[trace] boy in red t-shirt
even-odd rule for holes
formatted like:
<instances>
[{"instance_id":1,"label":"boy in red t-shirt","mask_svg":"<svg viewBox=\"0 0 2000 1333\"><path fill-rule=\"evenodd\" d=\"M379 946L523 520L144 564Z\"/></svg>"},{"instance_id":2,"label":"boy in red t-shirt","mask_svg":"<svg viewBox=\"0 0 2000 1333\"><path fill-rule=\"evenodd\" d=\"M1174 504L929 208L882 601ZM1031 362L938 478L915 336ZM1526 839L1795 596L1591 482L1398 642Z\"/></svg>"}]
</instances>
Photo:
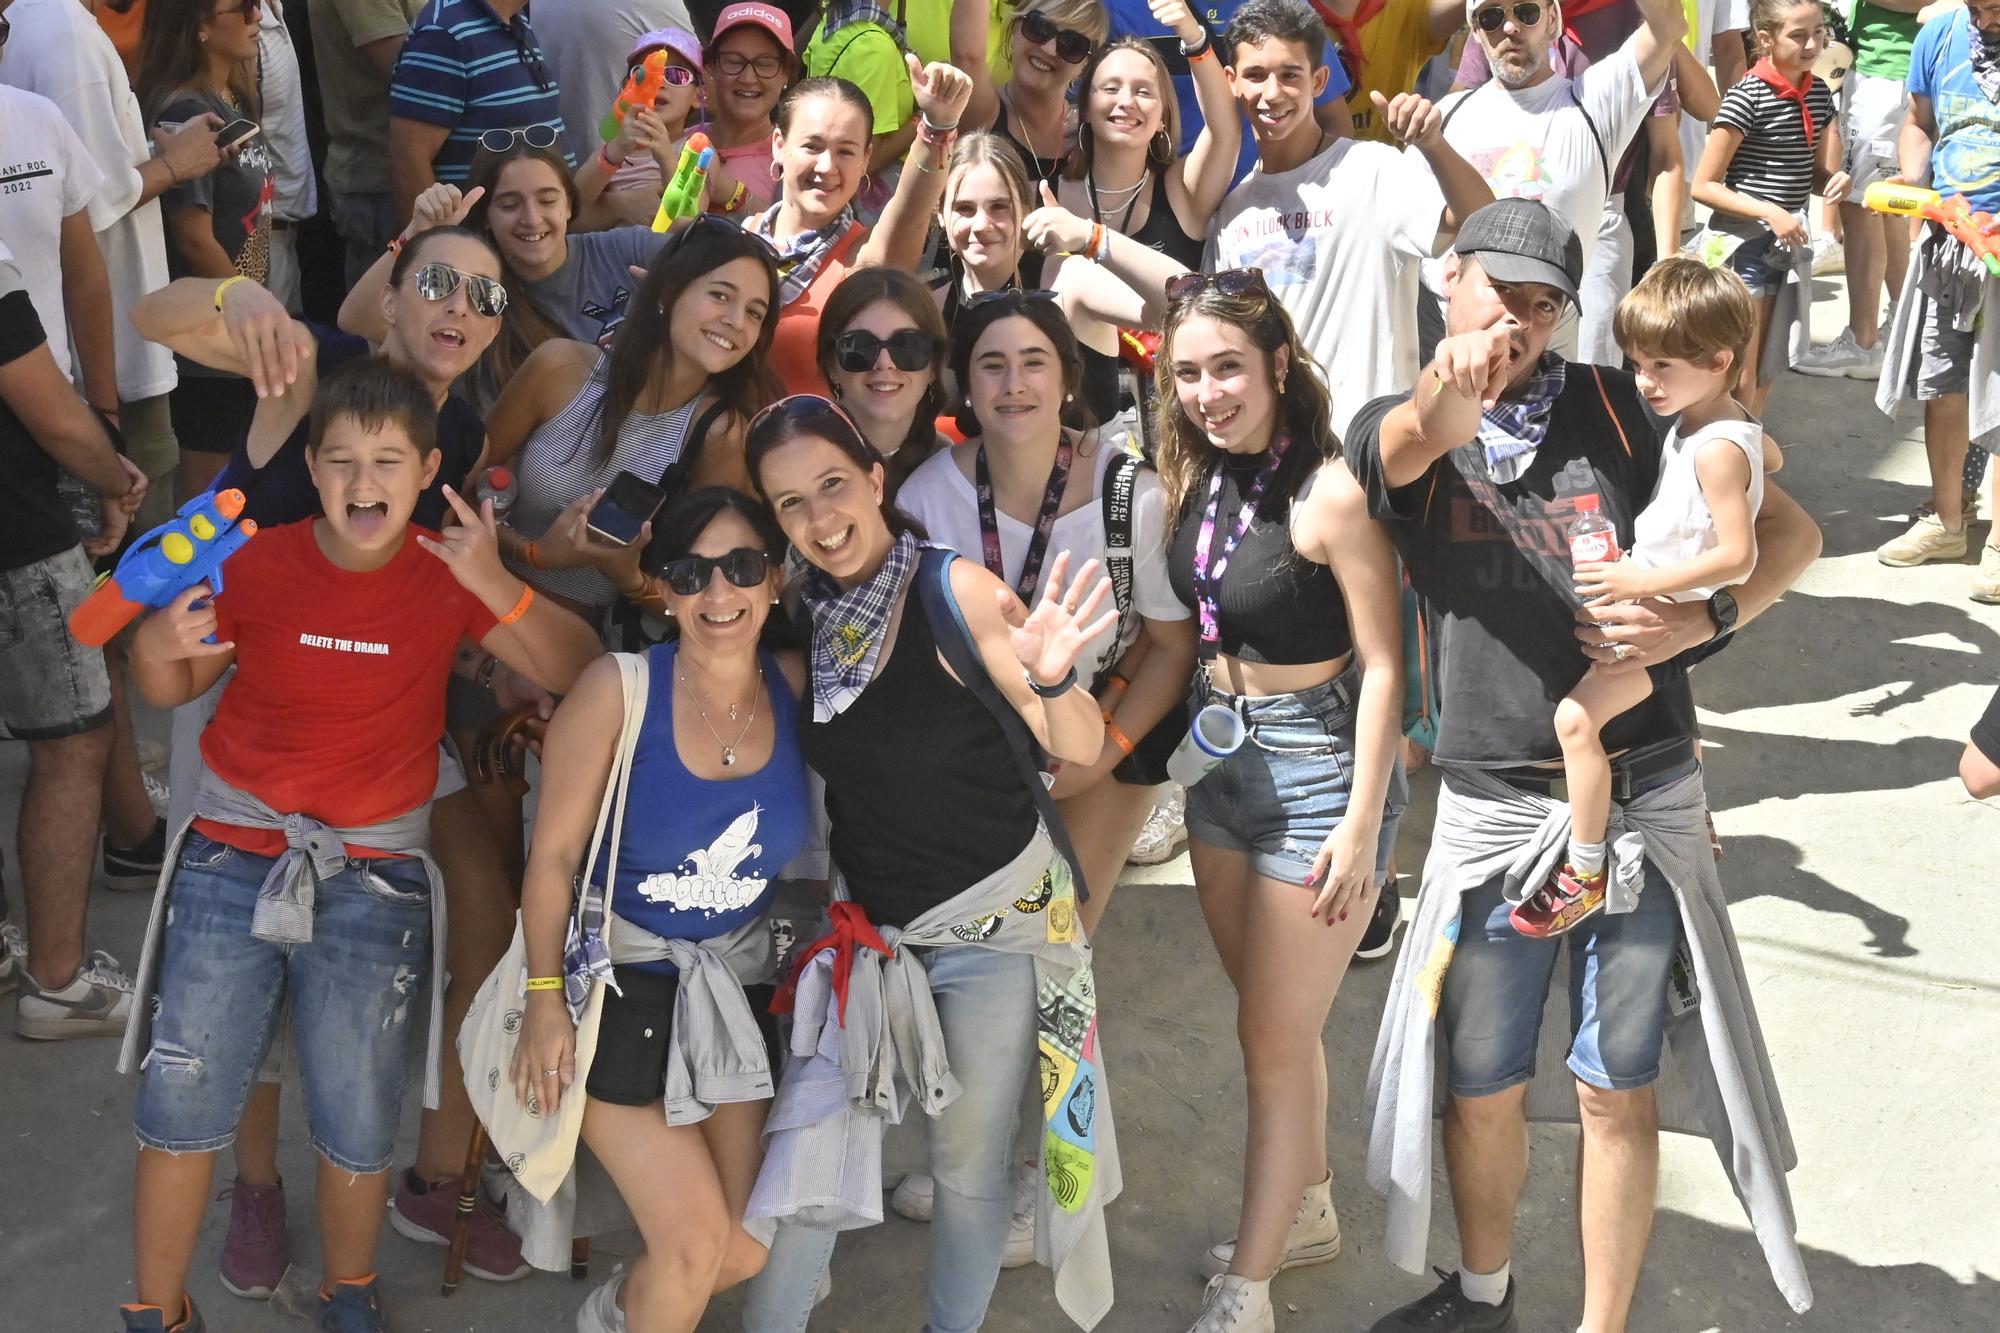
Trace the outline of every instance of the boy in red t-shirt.
<instances>
[{"instance_id":1,"label":"boy in red t-shirt","mask_svg":"<svg viewBox=\"0 0 2000 1333\"><path fill-rule=\"evenodd\" d=\"M135 1186L136 1302L123 1307L127 1330L203 1330L184 1283L212 1181L213 1152L228 1145L288 995L318 1172L318 1206L324 1263L320 1328L382 1329L373 1256L386 1205L409 1022L433 969L433 881L424 846L452 653L467 636L546 689L561 693L602 649L580 619L534 594L500 565L490 505L478 515L447 489L462 524L441 536L409 526L412 507L437 470L435 399L410 373L371 359L341 369L318 387L306 455L325 516L265 530L230 560L222 594L197 586L145 621L134 642L131 669L144 697L163 709L199 697L233 661L238 671L201 743L206 768L196 810L156 909L141 980L154 971L152 1028L134 1122L141 1145ZM128 1034L128 1056L145 1039Z\"/></svg>"}]
</instances>

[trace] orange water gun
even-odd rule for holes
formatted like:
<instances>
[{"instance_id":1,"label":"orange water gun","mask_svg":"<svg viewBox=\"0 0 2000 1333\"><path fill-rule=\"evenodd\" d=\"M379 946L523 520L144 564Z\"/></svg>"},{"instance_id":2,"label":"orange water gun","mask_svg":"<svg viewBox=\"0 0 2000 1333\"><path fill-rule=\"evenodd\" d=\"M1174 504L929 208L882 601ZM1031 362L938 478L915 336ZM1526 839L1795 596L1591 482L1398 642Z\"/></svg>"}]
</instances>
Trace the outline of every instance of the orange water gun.
<instances>
[{"instance_id":1,"label":"orange water gun","mask_svg":"<svg viewBox=\"0 0 2000 1333\"><path fill-rule=\"evenodd\" d=\"M1994 233L1996 222L1990 214L1973 211L1963 195L1955 195L1946 200L1936 190L1884 181L1867 186L1863 203L1870 209L1892 215L1921 217L1936 223L1978 257L1992 276L2000 277L2000 240Z\"/></svg>"},{"instance_id":2,"label":"orange water gun","mask_svg":"<svg viewBox=\"0 0 2000 1333\"><path fill-rule=\"evenodd\" d=\"M651 53L642 64L631 69L612 109L600 124L600 138L607 143L616 138L627 116L633 109L653 107L665 84L667 54L664 50Z\"/></svg>"}]
</instances>

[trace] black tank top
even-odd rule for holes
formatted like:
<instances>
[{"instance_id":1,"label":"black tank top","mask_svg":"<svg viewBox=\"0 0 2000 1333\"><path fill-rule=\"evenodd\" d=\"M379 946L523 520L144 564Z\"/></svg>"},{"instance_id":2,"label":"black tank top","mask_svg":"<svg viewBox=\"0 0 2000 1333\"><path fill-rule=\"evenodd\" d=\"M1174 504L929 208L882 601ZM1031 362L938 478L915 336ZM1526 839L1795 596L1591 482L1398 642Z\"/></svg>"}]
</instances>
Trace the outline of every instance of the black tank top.
<instances>
[{"instance_id":1,"label":"black tank top","mask_svg":"<svg viewBox=\"0 0 2000 1333\"><path fill-rule=\"evenodd\" d=\"M1330 568L1298 555L1289 534L1289 504L1266 492L1257 517L1230 558L1218 594L1219 652L1250 662L1278 665L1300 665L1336 659L1352 651L1351 633L1340 587ZM1169 548L1169 579L1174 592L1184 604L1195 609L1193 574L1196 545L1206 507L1210 475L1201 475L1191 490ZM1220 462L1224 477L1214 535L1210 547L1211 563L1234 528L1263 456Z\"/></svg>"},{"instance_id":2,"label":"black tank top","mask_svg":"<svg viewBox=\"0 0 2000 1333\"><path fill-rule=\"evenodd\" d=\"M832 858L846 879L850 893L876 924L902 926L1010 862L1034 836L1038 812L1000 727L979 699L945 672L920 598L911 590L887 666L847 708L825 722L805 721L800 738L805 759L825 781Z\"/></svg>"},{"instance_id":3,"label":"black tank top","mask_svg":"<svg viewBox=\"0 0 2000 1333\"><path fill-rule=\"evenodd\" d=\"M1200 270L1205 246L1204 238L1190 235L1183 230L1169 199L1165 175L1156 170L1153 175L1153 186L1149 208L1145 223L1129 235L1131 239L1155 249L1178 262L1191 271Z\"/></svg>"}]
</instances>

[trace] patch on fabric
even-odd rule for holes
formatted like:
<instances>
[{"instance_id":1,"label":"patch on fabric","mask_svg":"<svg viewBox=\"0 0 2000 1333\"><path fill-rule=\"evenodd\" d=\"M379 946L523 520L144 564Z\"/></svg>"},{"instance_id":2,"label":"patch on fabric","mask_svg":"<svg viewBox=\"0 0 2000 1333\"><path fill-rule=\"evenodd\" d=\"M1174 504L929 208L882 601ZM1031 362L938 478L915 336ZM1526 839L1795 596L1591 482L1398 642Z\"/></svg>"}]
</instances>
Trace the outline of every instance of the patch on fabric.
<instances>
[{"instance_id":1,"label":"patch on fabric","mask_svg":"<svg viewBox=\"0 0 2000 1333\"><path fill-rule=\"evenodd\" d=\"M1445 979L1459 934L1460 921L1455 918L1442 931L1429 956L1417 975L1415 983L1419 993L1424 999L1429 1016L1435 1020L1439 1012Z\"/></svg>"},{"instance_id":2,"label":"patch on fabric","mask_svg":"<svg viewBox=\"0 0 2000 1333\"><path fill-rule=\"evenodd\" d=\"M1065 1141L1052 1132L1045 1136L1044 1152L1048 1187L1058 1205L1071 1214L1081 1212L1088 1198L1094 1176L1095 1162L1093 1153Z\"/></svg>"},{"instance_id":3,"label":"patch on fabric","mask_svg":"<svg viewBox=\"0 0 2000 1333\"><path fill-rule=\"evenodd\" d=\"M1067 862L1059 859L1051 867L1044 877L1043 886L1047 890L1046 917L1046 940L1053 944L1071 944L1079 941L1073 878ZM1085 972L1079 974L1087 979L1089 974Z\"/></svg>"},{"instance_id":4,"label":"patch on fabric","mask_svg":"<svg viewBox=\"0 0 2000 1333\"><path fill-rule=\"evenodd\" d=\"M1004 910L978 917L969 922L951 927L951 934L965 943L977 943L988 939L998 930Z\"/></svg>"},{"instance_id":5,"label":"patch on fabric","mask_svg":"<svg viewBox=\"0 0 2000 1333\"><path fill-rule=\"evenodd\" d=\"M1035 914L1044 911L1050 904L1054 895L1054 887L1051 875L1045 874L1029 894L1016 899L1013 905L1015 909L1027 914Z\"/></svg>"},{"instance_id":6,"label":"patch on fabric","mask_svg":"<svg viewBox=\"0 0 2000 1333\"><path fill-rule=\"evenodd\" d=\"M1684 936L1678 945L1668 978L1668 1017L1678 1018L1692 1012L1700 1006L1701 999L1687 942Z\"/></svg>"},{"instance_id":7,"label":"patch on fabric","mask_svg":"<svg viewBox=\"0 0 2000 1333\"><path fill-rule=\"evenodd\" d=\"M850 623L837 626L832 631L834 660L842 669L851 669L860 663L867 653L873 637L864 626Z\"/></svg>"}]
</instances>

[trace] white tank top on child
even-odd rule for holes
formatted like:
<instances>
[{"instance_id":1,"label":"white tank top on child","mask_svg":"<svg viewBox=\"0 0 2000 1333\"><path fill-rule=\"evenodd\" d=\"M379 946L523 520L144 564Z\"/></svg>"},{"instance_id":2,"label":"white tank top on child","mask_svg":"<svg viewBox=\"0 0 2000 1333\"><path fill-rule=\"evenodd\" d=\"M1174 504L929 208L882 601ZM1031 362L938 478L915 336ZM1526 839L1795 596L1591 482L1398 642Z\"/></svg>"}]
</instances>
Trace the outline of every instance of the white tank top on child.
<instances>
[{"instance_id":1,"label":"white tank top on child","mask_svg":"<svg viewBox=\"0 0 2000 1333\"><path fill-rule=\"evenodd\" d=\"M1761 509L1765 484L1762 448L1763 427L1755 421L1718 421L1683 438L1677 426L1664 443L1658 482L1650 500L1635 522L1632 558L1644 567L1659 568L1688 561L1715 547L1718 541L1713 516L1699 486L1695 463L1697 450L1709 440L1725 439L1743 451L1750 465L1749 506L1753 519ZM1669 600L1680 602L1706 600L1717 589L1704 587L1670 595Z\"/></svg>"}]
</instances>

